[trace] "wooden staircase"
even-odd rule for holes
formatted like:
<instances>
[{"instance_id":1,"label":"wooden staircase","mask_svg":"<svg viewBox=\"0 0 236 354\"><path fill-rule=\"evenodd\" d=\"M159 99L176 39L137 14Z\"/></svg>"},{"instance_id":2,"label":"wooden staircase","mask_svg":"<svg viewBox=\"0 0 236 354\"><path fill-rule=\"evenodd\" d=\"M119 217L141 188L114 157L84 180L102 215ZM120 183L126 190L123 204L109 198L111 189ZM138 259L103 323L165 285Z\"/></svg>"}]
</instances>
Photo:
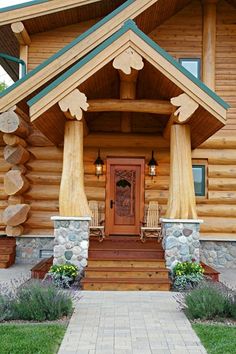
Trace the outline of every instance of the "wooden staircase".
<instances>
[{"instance_id":1,"label":"wooden staircase","mask_svg":"<svg viewBox=\"0 0 236 354\"><path fill-rule=\"evenodd\" d=\"M83 290L158 290L169 291L171 283L168 276L168 271L165 266L164 253L161 244L154 240L148 240L143 244L138 237L112 236L101 242L93 238L90 239L88 265L85 270L85 276L82 282Z\"/></svg>"},{"instance_id":2,"label":"wooden staircase","mask_svg":"<svg viewBox=\"0 0 236 354\"><path fill-rule=\"evenodd\" d=\"M0 269L4 268L8 268L15 263L16 247L16 242L15 238L5 237L0 237Z\"/></svg>"}]
</instances>

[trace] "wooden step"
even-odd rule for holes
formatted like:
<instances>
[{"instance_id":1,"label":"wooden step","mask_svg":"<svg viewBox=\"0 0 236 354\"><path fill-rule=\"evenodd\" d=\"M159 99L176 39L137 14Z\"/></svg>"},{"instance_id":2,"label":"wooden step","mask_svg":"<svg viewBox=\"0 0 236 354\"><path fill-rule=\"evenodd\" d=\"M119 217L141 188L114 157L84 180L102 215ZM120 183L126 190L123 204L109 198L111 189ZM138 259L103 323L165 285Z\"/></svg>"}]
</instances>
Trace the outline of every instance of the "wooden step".
<instances>
[{"instance_id":1,"label":"wooden step","mask_svg":"<svg viewBox=\"0 0 236 354\"><path fill-rule=\"evenodd\" d=\"M15 254L0 254L0 262L7 262L11 261L9 262L14 262L15 258Z\"/></svg>"},{"instance_id":2,"label":"wooden step","mask_svg":"<svg viewBox=\"0 0 236 354\"><path fill-rule=\"evenodd\" d=\"M216 270L208 265L202 262L201 263L202 267L203 265L204 271L204 275L210 278L214 281L219 282L219 280L220 272Z\"/></svg>"},{"instance_id":3,"label":"wooden step","mask_svg":"<svg viewBox=\"0 0 236 354\"><path fill-rule=\"evenodd\" d=\"M89 249L89 258L95 257L99 259L130 259L131 256L135 259L140 259L144 258L147 259L154 259L163 258L165 253L161 250L145 249L142 250L138 249L105 249L107 250L100 249L92 250L94 249Z\"/></svg>"},{"instance_id":4,"label":"wooden step","mask_svg":"<svg viewBox=\"0 0 236 354\"><path fill-rule=\"evenodd\" d=\"M10 254L14 254L16 250L16 246L0 245L0 253L1 255Z\"/></svg>"},{"instance_id":5,"label":"wooden step","mask_svg":"<svg viewBox=\"0 0 236 354\"><path fill-rule=\"evenodd\" d=\"M16 239L12 237L2 237L1 235L0 240L0 246L3 245L14 245L12 246L16 245Z\"/></svg>"},{"instance_id":6,"label":"wooden step","mask_svg":"<svg viewBox=\"0 0 236 354\"><path fill-rule=\"evenodd\" d=\"M88 278L103 278L108 279L116 277L117 278L124 278L135 279L139 278L146 279L168 279L169 271L165 268L158 268L160 269L152 268L129 268L122 267L124 268L118 268L114 267L108 268L102 267L104 268L91 267L89 267L85 269L85 277Z\"/></svg>"},{"instance_id":7,"label":"wooden step","mask_svg":"<svg viewBox=\"0 0 236 354\"><path fill-rule=\"evenodd\" d=\"M13 258L8 261L0 261L0 269L4 269L8 268L13 265L15 261L15 257L13 256L12 256Z\"/></svg>"},{"instance_id":8,"label":"wooden step","mask_svg":"<svg viewBox=\"0 0 236 354\"><path fill-rule=\"evenodd\" d=\"M96 249L104 249L102 250L111 249L142 249L140 250L146 249L159 250L163 250L161 243L159 243L155 240L148 240L144 243L140 241L140 239L133 241L128 240L124 241L116 241L106 240L106 239L102 242L97 241L99 240L90 240L89 247L89 249L93 250Z\"/></svg>"},{"instance_id":9,"label":"wooden step","mask_svg":"<svg viewBox=\"0 0 236 354\"><path fill-rule=\"evenodd\" d=\"M104 290L119 291L150 291L154 290L165 291L169 291L171 283L169 280L165 279L135 279L125 278L121 279L117 278L106 279L100 278L86 278L81 281L84 290L99 290L106 291Z\"/></svg>"},{"instance_id":10,"label":"wooden step","mask_svg":"<svg viewBox=\"0 0 236 354\"><path fill-rule=\"evenodd\" d=\"M151 259L141 259L139 260L131 258L129 259L117 259L119 258L113 259L114 258L108 259L100 259L96 257L89 257L88 263L88 267L107 267L105 268L111 267L124 268L122 267L137 268L164 268L165 266L165 261L163 258L150 260Z\"/></svg>"}]
</instances>

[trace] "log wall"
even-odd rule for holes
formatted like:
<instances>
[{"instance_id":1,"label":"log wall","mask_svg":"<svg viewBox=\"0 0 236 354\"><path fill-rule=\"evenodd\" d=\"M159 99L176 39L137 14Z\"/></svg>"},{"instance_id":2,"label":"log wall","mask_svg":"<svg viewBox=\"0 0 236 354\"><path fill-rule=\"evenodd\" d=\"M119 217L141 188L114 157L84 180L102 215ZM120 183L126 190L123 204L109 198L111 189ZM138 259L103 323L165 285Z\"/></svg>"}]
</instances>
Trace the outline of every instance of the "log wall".
<instances>
[{"instance_id":1,"label":"log wall","mask_svg":"<svg viewBox=\"0 0 236 354\"><path fill-rule=\"evenodd\" d=\"M29 47L28 58L28 69L29 71L33 69L40 64L45 60L50 57L72 41L81 34L91 27L94 23L98 22L95 20L91 20L85 22L63 27L58 28L54 30L49 31L36 34L31 36L31 43Z\"/></svg>"}]
</instances>

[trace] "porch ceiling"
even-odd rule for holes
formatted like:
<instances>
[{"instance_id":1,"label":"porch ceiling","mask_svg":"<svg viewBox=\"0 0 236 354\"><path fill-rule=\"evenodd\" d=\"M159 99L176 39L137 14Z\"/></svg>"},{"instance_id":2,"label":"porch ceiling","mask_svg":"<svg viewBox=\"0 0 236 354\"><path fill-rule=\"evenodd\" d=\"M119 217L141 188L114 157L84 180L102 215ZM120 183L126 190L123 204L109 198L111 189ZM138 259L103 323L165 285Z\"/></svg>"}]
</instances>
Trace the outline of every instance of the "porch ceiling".
<instances>
[{"instance_id":1,"label":"porch ceiling","mask_svg":"<svg viewBox=\"0 0 236 354\"><path fill-rule=\"evenodd\" d=\"M56 143L62 142L65 118L59 108L57 103L77 87L87 95L88 99L101 98L119 98L119 81L117 73L110 64L114 58L128 48L132 48L144 58L145 62L144 68L140 73L137 85L138 99L163 99L168 100L184 92L200 105L190 120L192 147L195 148L217 131L225 124L228 105L200 81L194 77L182 67L168 54L141 31L137 27L132 21L128 21L123 28L102 44L82 60L29 101L31 121L49 138ZM156 120L157 132L163 130L168 120L168 116L162 116L142 115L140 120L140 115L133 113L133 124L138 130L146 127L149 118L150 132L153 128L151 121ZM88 123L96 130L94 122L101 118L100 127L110 119L114 126L118 126L119 114L92 114L87 113Z\"/></svg>"}]
</instances>

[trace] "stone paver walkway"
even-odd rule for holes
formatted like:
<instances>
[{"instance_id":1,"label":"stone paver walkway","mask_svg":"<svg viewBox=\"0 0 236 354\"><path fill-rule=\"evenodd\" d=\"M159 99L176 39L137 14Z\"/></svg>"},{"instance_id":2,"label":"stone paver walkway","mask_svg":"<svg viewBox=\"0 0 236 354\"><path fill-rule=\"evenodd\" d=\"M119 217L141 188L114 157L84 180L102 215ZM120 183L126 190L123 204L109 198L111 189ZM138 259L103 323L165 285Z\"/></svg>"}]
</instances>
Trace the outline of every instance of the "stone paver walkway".
<instances>
[{"instance_id":1,"label":"stone paver walkway","mask_svg":"<svg viewBox=\"0 0 236 354\"><path fill-rule=\"evenodd\" d=\"M164 354L207 353L191 326L184 313L179 310L176 302L173 298L174 294L170 292L91 292L85 291L81 293L81 299L78 303L69 325L58 354L151 354Z\"/></svg>"}]
</instances>

